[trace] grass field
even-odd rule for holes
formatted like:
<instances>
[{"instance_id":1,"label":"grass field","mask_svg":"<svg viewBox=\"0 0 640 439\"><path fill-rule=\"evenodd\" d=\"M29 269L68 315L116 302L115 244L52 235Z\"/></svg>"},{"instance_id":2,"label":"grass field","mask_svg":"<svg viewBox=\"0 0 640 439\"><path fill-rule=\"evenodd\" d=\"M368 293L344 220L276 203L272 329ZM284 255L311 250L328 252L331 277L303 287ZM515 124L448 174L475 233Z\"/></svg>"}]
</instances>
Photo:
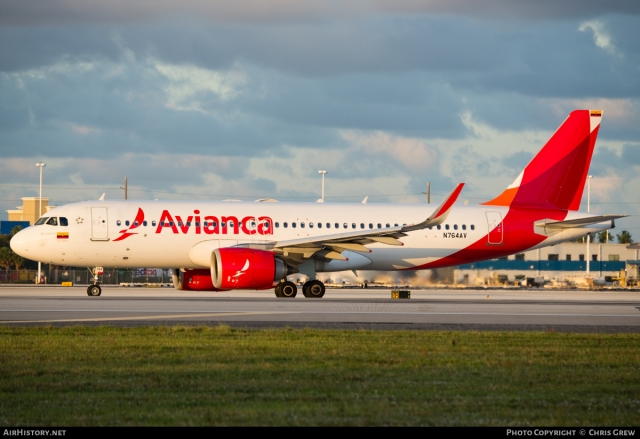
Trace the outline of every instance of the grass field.
<instances>
[{"instance_id":1,"label":"grass field","mask_svg":"<svg viewBox=\"0 0 640 439\"><path fill-rule=\"evenodd\" d=\"M77 425L508 425L597 425L636 426L640 424L640 334L584 334L513 332L374 331L291 329L245 330L222 327L154 327L132 328L96 327L0 327L0 425L72 426Z\"/></svg>"}]
</instances>

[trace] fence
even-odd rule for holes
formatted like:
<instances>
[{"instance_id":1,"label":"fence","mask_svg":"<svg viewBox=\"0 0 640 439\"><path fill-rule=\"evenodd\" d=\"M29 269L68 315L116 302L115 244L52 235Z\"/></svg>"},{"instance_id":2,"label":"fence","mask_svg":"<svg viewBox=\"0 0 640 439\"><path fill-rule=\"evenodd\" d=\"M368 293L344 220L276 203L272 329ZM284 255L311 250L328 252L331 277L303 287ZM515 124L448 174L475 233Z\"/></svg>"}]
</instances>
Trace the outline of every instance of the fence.
<instances>
[{"instance_id":1,"label":"fence","mask_svg":"<svg viewBox=\"0 0 640 439\"><path fill-rule=\"evenodd\" d=\"M136 283L172 283L170 270L156 269L131 269L127 270L119 269L106 269L101 277L100 283L105 284ZM59 284L63 282L72 282L75 284L87 284L92 283L92 275L88 269L43 269L41 273L42 277L42 283L53 284ZM35 284L37 276L37 270L0 270L0 283L16 283Z\"/></svg>"}]
</instances>

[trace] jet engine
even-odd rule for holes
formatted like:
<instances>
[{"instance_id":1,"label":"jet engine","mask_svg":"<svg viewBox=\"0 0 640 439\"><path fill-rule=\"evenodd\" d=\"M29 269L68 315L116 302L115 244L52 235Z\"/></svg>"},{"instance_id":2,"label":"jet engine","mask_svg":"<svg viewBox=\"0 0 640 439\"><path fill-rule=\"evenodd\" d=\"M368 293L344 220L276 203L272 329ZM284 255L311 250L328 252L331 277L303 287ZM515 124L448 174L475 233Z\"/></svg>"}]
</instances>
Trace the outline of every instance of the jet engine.
<instances>
[{"instance_id":1,"label":"jet engine","mask_svg":"<svg viewBox=\"0 0 640 439\"><path fill-rule=\"evenodd\" d=\"M268 251L245 248L220 248L213 251L211 259L211 278L216 289L265 289L272 288L290 273L287 266L282 260L275 258L274 254Z\"/></svg>"},{"instance_id":2,"label":"jet engine","mask_svg":"<svg viewBox=\"0 0 640 439\"><path fill-rule=\"evenodd\" d=\"M235 247L216 249L211 253L211 265L210 269L173 270L173 281L175 288L179 290L202 291L213 291L243 289L267 289L272 288L288 275L292 273L293 269L285 264L282 260L276 258L273 253L262 250Z\"/></svg>"}]
</instances>

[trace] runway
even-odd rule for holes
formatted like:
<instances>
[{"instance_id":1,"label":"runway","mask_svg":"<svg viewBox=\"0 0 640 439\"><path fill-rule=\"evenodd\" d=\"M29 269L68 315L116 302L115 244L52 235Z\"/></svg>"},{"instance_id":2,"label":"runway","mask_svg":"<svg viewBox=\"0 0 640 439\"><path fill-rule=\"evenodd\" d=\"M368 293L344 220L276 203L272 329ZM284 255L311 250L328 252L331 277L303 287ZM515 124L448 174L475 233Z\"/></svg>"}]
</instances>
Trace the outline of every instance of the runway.
<instances>
[{"instance_id":1,"label":"runway","mask_svg":"<svg viewBox=\"0 0 640 439\"><path fill-rule=\"evenodd\" d=\"M226 324L231 326L253 328L284 327L445 330L550 330L580 332L640 332L640 292L614 291L565 291L541 289L513 290L413 290L410 299L391 299L390 290L360 290L328 289L324 299L306 299L300 294L294 299L275 298L272 291L211 292L183 292L168 288L128 288L104 286L102 297L86 296L86 287L32 286L1 286L0 291L0 325L111 325L124 326L170 324Z\"/></svg>"}]
</instances>

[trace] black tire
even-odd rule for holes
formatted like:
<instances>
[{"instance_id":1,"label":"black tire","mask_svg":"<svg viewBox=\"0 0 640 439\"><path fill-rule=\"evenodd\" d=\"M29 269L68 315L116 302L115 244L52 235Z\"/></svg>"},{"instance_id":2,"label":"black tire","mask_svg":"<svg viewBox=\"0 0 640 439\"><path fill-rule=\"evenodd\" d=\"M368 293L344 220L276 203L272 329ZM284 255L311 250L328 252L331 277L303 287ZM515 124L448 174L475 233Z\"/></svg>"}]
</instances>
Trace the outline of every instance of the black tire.
<instances>
[{"instance_id":1,"label":"black tire","mask_svg":"<svg viewBox=\"0 0 640 439\"><path fill-rule=\"evenodd\" d=\"M280 291L282 295L282 296L279 297L289 298L293 298L295 297L297 293L297 288L296 286L293 282L287 281L280 283Z\"/></svg>"},{"instance_id":2,"label":"black tire","mask_svg":"<svg viewBox=\"0 0 640 439\"><path fill-rule=\"evenodd\" d=\"M276 286L274 290L275 292L276 297L284 297L281 290L282 282Z\"/></svg>"},{"instance_id":3,"label":"black tire","mask_svg":"<svg viewBox=\"0 0 640 439\"><path fill-rule=\"evenodd\" d=\"M326 290L324 285L321 281L317 280L313 280L308 282L304 284L303 289L303 293L306 298L322 298L324 295Z\"/></svg>"},{"instance_id":4,"label":"black tire","mask_svg":"<svg viewBox=\"0 0 640 439\"><path fill-rule=\"evenodd\" d=\"M90 296L100 296L101 294L101 287L98 285L90 285L87 290L87 294Z\"/></svg>"}]
</instances>

